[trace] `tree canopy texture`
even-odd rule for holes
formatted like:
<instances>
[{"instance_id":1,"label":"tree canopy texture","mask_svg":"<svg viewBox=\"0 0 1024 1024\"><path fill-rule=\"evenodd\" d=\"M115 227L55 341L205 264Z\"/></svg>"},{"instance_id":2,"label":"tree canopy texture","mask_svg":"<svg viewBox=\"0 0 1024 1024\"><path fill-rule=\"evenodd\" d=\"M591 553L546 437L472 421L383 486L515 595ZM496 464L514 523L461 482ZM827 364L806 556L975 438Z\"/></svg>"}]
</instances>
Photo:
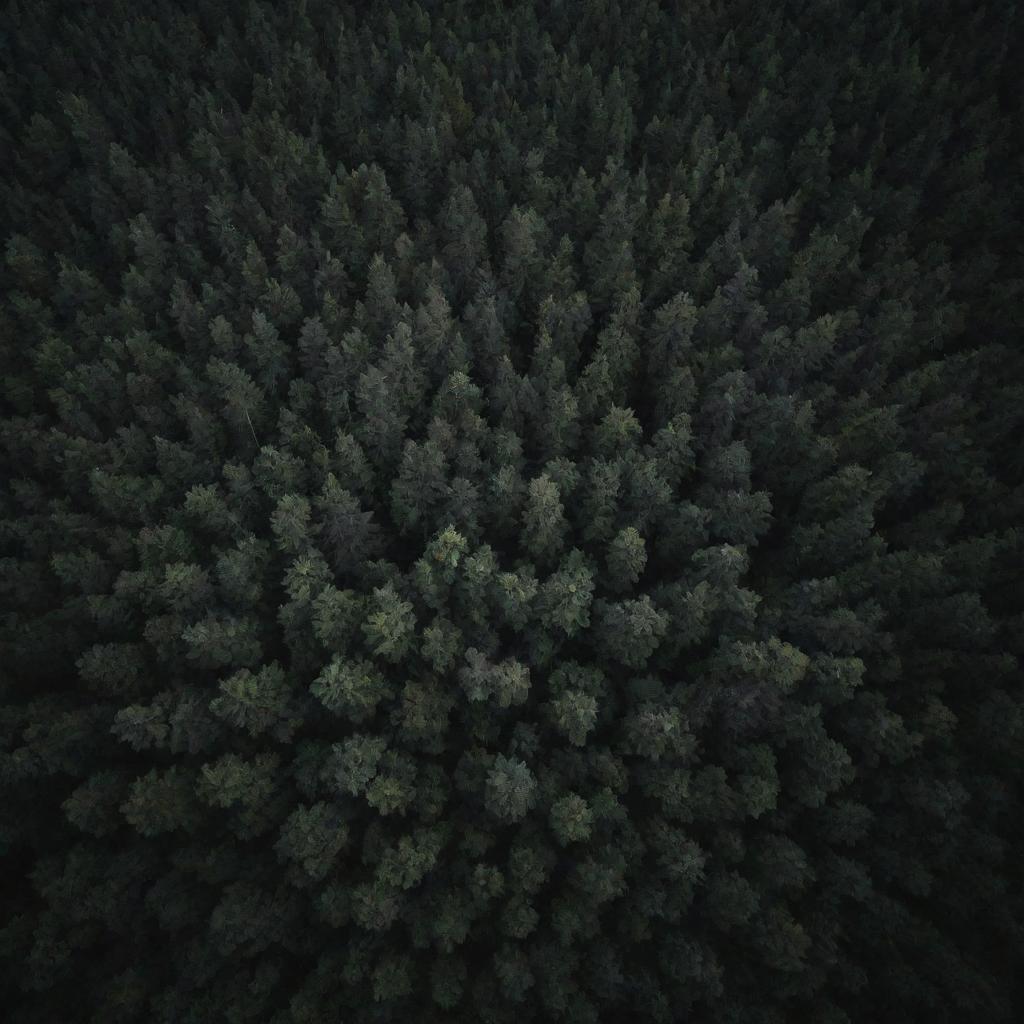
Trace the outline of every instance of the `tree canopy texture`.
<instances>
[{"instance_id":1,"label":"tree canopy texture","mask_svg":"<svg viewBox=\"0 0 1024 1024\"><path fill-rule=\"evenodd\" d=\"M1024 345L1022 27L1013 0L693 0L154 2L12 0L0 14L0 997L10 1024L621 1024L948 1024L1019 1021L1024 1010Z\"/></svg>"}]
</instances>

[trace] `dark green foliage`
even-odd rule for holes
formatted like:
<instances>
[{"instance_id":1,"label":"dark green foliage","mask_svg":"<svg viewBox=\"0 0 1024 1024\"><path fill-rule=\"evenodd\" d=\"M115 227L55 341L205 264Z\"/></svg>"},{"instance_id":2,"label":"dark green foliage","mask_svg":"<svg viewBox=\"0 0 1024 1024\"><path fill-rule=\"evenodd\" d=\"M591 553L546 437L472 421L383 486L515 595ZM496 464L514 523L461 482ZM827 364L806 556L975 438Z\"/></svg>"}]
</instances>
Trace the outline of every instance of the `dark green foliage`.
<instances>
[{"instance_id":1,"label":"dark green foliage","mask_svg":"<svg viewBox=\"0 0 1024 1024\"><path fill-rule=\"evenodd\" d=\"M18 0L0 14L0 996L11 1024L384 1024L388 1022L1009 1022L1021 1019L1023 974L1024 556L1020 15L1014 2L764 3L462 2L64 4Z\"/></svg>"}]
</instances>

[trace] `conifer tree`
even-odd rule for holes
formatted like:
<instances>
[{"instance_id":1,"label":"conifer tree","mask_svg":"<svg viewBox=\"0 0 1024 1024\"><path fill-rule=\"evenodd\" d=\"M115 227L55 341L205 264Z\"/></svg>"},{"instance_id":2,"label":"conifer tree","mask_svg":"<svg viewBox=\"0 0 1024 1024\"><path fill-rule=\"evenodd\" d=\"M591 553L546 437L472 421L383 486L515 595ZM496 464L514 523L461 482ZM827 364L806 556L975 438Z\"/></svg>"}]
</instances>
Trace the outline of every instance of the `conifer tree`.
<instances>
[{"instance_id":1,"label":"conifer tree","mask_svg":"<svg viewBox=\"0 0 1024 1024\"><path fill-rule=\"evenodd\" d=\"M1024 1004L1021 871L1023 561L1019 15L1014 5L904 0L889 5L702 3L325 4L66 4L37 0L0 10L0 558L0 1001L11 1024L433 1022L1014 1022Z\"/></svg>"}]
</instances>

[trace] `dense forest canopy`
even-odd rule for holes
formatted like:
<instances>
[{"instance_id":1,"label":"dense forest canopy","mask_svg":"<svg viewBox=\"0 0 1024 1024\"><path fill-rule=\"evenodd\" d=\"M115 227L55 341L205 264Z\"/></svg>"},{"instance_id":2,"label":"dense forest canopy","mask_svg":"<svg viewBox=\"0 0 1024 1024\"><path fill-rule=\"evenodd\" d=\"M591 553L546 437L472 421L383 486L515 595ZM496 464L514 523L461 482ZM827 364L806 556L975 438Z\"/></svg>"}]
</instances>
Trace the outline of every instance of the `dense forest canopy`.
<instances>
[{"instance_id":1,"label":"dense forest canopy","mask_svg":"<svg viewBox=\"0 0 1024 1024\"><path fill-rule=\"evenodd\" d=\"M334 1024L345 1022L727 1022L731 1024L1012 1021L1022 1012L1024 813L1024 416L1021 33L1016 4L961 0L413 2L20 2L0 13L0 968L5 1019L15 1024Z\"/></svg>"}]
</instances>

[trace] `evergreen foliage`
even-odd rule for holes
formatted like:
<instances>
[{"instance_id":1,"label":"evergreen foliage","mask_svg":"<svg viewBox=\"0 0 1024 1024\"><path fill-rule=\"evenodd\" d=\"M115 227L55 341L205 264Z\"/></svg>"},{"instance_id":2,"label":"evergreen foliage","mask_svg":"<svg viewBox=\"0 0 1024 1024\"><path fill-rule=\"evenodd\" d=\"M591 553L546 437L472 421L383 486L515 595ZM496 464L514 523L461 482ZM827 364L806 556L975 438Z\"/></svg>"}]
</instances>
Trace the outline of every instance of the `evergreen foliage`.
<instances>
[{"instance_id":1,"label":"evergreen foliage","mask_svg":"<svg viewBox=\"0 0 1024 1024\"><path fill-rule=\"evenodd\" d=\"M1021 27L1016 3L577 0L506 4L419 0L66 4L12 0L0 16L0 840L0 998L10 1024L433 1022L1014 1022L1024 1011L1024 685L1024 417Z\"/></svg>"}]
</instances>

